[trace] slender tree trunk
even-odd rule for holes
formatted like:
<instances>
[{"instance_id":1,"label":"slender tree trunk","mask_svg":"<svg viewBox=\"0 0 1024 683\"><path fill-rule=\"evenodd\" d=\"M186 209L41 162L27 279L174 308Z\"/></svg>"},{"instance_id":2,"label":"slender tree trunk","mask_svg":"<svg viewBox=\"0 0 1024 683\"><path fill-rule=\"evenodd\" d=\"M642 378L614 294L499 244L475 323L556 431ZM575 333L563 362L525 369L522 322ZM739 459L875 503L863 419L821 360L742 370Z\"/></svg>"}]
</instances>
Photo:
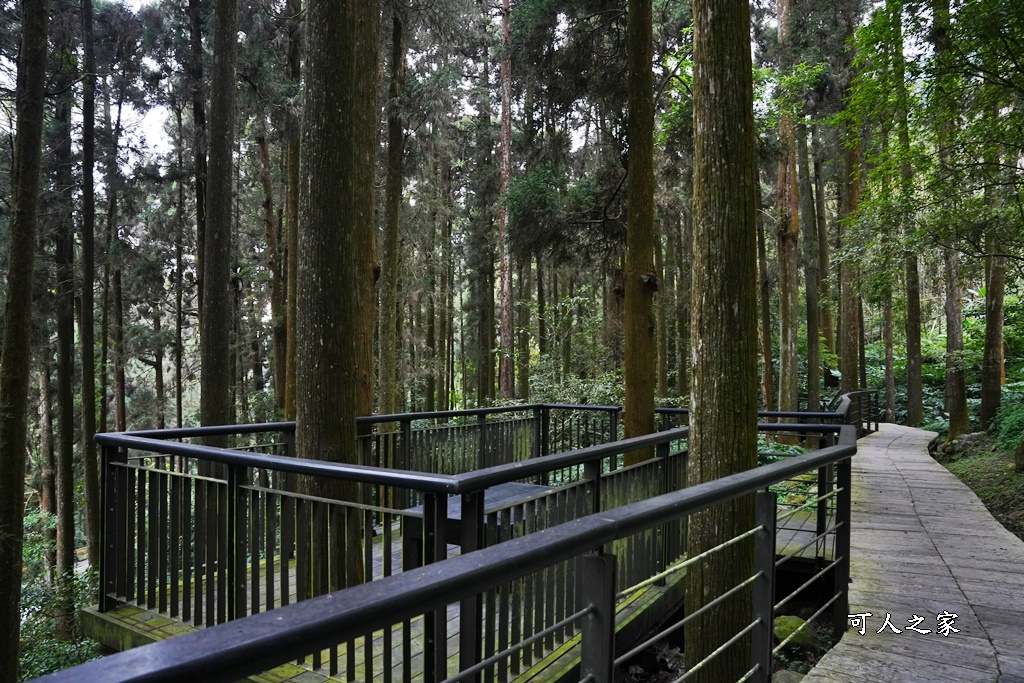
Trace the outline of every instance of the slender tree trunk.
<instances>
[{"instance_id":1,"label":"slender tree trunk","mask_svg":"<svg viewBox=\"0 0 1024 683\"><path fill-rule=\"evenodd\" d=\"M785 113L781 118L779 126L779 136L783 148L779 168L777 190L777 211L776 232L779 267L780 336L779 409L783 411L794 411L798 409L799 367L797 348L798 318L798 253L799 221L796 147L793 116ZM788 54L788 38L792 0L778 0L779 39L784 55Z\"/></svg>"},{"instance_id":2,"label":"slender tree trunk","mask_svg":"<svg viewBox=\"0 0 1024 683\"><path fill-rule=\"evenodd\" d=\"M692 285L691 269L692 259L692 234L693 218L691 204L693 185L692 169L686 169L684 173L684 196L689 199L677 225L677 253L681 254L679 275L676 296L676 316L679 327L679 350L678 383L680 394L688 396L690 389L690 371L692 364L692 356L690 350L690 318L692 295L691 289Z\"/></svg>"},{"instance_id":3,"label":"slender tree trunk","mask_svg":"<svg viewBox=\"0 0 1024 683\"><path fill-rule=\"evenodd\" d=\"M885 350L885 390L886 422L895 423L895 414L896 410L895 397L894 351L893 344L893 306L891 290L884 293L883 308L883 335Z\"/></svg>"},{"instance_id":4,"label":"slender tree trunk","mask_svg":"<svg viewBox=\"0 0 1024 683\"><path fill-rule=\"evenodd\" d=\"M949 248L945 252L944 268L946 292L945 303L946 331L946 357L945 362L946 384L946 408L949 414L949 424L946 442L952 441L971 430L967 406L965 374L963 368L963 325L958 253Z\"/></svg>"},{"instance_id":5,"label":"slender tree trunk","mask_svg":"<svg viewBox=\"0 0 1024 683\"><path fill-rule=\"evenodd\" d=\"M695 0L693 6L694 28L694 214L693 295L691 341L694 357L691 393L688 484L693 485L757 466L757 304L754 286L757 278L756 234L757 190L748 2L719 0ZM685 584L687 610L692 614L753 574L753 545L747 542L713 554L687 572ZM750 623L750 593L745 591L700 615L686 628L685 658L688 671ZM687 554L693 558L754 526L754 500L750 495L690 516ZM702 683L737 680L749 669L749 638L742 639L697 671L693 679Z\"/></svg>"},{"instance_id":6,"label":"slender tree trunk","mask_svg":"<svg viewBox=\"0 0 1024 683\"><path fill-rule=\"evenodd\" d=\"M501 87L501 117L499 190L500 198L498 214L498 239L500 318L499 389L501 399L513 399L515 390L514 363L514 316L511 285L511 272L510 249L506 232L507 226L507 214L506 195L511 176L511 83L510 0L502 0L502 50L500 79Z\"/></svg>"},{"instance_id":7,"label":"slender tree trunk","mask_svg":"<svg viewBox=\"0 0 1024 683\"><path fill-rule=\"evenodd\" d=\"M20 643L20 594L22 570L23 512L26 459L28 386L31 372L32 299L43 124L43 106L46 68L48 0L23 4L16 96L16 133L11 188L11 208L8 238L9 251L2 353L0 357L0 670L13 680L18 678Z\"/></svg>"},{"instance_id":8,"label":"slender tree trunk","mask_svg":"<svg viewBox=\"0 0 1024 683\"><path fill-rule=\"evenodd\" d=\"M154 301L152 306L154 343L154 366L156 402L156 424L158 429L164 429L166 425L166 401L164 381L164 360L165 352L162 339L162 301Z\"/></svg>"},{"instance_id":9,"label":"slender tree trunk","mask_svg":"<svg viewBox=\"0 0 1024 683\"><path fill-rule=\"evenodd\" d=\"M840 305L842 328L840 353L841 391L845 393L854 391L859 388L859 349L860 343L859 304L860 300L858 270L857 265L852 259L844 262L840 277ZM844 171L841 206L841 217L846 218L856 211L859 202L860 190L860 168L859 137L855 134L851 134L852 140L847 143L844 159Z\"/></svg>"},{"instance_id":10,"label":"slender tree trunk","mask_svg":"<svg viewBox=\"0 0 1024 683\"><path fill-rule=\"evenodd\" d=\"M980 417L982 430L988 429L1000 407L1003 378L1003 340L1004 306L1006 279L1006 264L1005 257L998 253L1000 249L998 242L990 238L989 254L986 258L986 281L985 306L986 322L982 374L981 401Z\"/></svg>"},{"instance_id":11,"label":"slender tree trunk","mask_svg":"<svg viewBox=\"0 0 1024 683\"><path fill-rule=\"evenodd\" d=\"M530 332L531 318L530 297L531 288L530 283L532 264L529 258L518 265L518 300L517 339L516 346L517 350L516 363L517 397L524 402L528 401L530 389Z\"/></svg>"},{"instance_id":12,"label":"slender tree trunk","mask_svg":"<svg viewBox=\"0 0 1024 683\"><path fill-rule=\"evenodd\" d=\"M176 208L175 271L175 341L174 345L175 399L175 421L177 429L183 427L183 400L184 396L183 379L184 278L184 269L183 256L185 235L184 198L183 147L182 117L181 105L175 107L176 129L176 162L178 182L178 202Z\"/></svg>"},{"instance_id":13,"label":"slender tree trunk","mask_svg":"<svg viewBox=\"0 0 1024 683\"><path fill-rule=\"evenodd\" d=\"M286 290L287 301L286 320L287 334L285 396L285 420L294 420L297 364L295 316L297 295L298 247L299 232L300 154L299 117L293 116L288 119L288 132L286 158L286 172L287 178L285 227L286 231ZM288 29L289 37L288 60L288 74L291 85L298 91L300 86L301 66L301 19L302 9L300 0L288 0Z\"/></svg>"},{"instance_id":14,"label":"slender tree trunk","mask_svg":"<svg viewBox=\"0 0 1024 683\"><path fill-rule=\"evenodd\" d=\"M819 302L818 298L819 262L817 218L812 190L812 181L808 158L807 127L802 121L796 128L796 137L800 191L801 216L804 250L803 255L805 278L807 321L807 410L816 411L821 409L821 392L820 388L821 368L819 338Z\"/></svg>"},{"instance_id":15,"label":"slender tree trunk","mask_svg":"<svg viewBox=\"0 0 1024 683\"><path fill-rule=\"evenodd\" d=\"M404 89L406 65L405 11L402 2L392 2L392 33L391 68L388 99L387 122L388 141L386 178L385 182L383 252L381 299L380 413L393 414L400 410L398 380L399 350L398 323L399 313L398 294L401 275L400 229L403 198L403 169L405 134L402 116L401 100Z\"/></svg>"},{"instance_id":16,"label":"slender tree trunk","mask_svg":"<svg viewBox=\"0 0 1024 683\"><path fill-rule=\"evenodd\" d=\"M115 431L127 431L126 400L126 383L124 337L124 304L121 267L119 265L114 268L111 281L111 288L113 312L112 339L114 404L115 414Z\"/></svg>"},{"instance_id":17,"label":"slender tree trunk","mask_svg":"<svg viewBox=\"0 0 1024 683\"><path fill-rule=\"evenodd\" d=\"M92 0L82 0L83 49L84 65L82 120L82 163L81 288L81 307L79 335L81 341L82 411L85 498L86 502L85 521L89 562L97 562L100 555L99 521L100 516L99 467L96 445L93 440L96 430L94 285L95 255L94 239L96 218L94 173L95 163L95 88L96 84Z\"/></svg>"},{"instance_id":18,"label":"slender tree trunk","mask_svg":"<svg viewBox=\"0 0 1024 683\"><path fill-rule=\"evenodd\" d=\"M547 275L547 271L544 266L544 261L542 256L538 252L536 269L537 277L537 298L538 320L538 333L537 338L539 354L542 358L548 354L549 350L548 311L547 306L545 283L545 278Z\"/></svg>"},{"instance_id":19,"label":"slender tree trunk","mask_svg":"<svg viewBox=\"0 0 1024 683\"><path fill-rule=\"evenodd\" d=\"M54 108L57 140L54 155L56 170L54 179L59 198L56 203L57 228L54 236L55 248L57 351L57 445L54 462L54 473L57 515L55 581L58 597L56 637L67 641L73 636L75 603L70 584L75 566L74 481L73 469L74 453L74 224L72 200L73 170L71 135L72 84L76 75L70 65L63 63L55 78L56 89L62 93L56 97ZM65 31L57 40L59 50L73 50L72 42Z\"/></svg>"},{"instance_id":20,"label":"slender tree trunk","mask_svg":"<svg viewBox=\"0 0 1024 683\"><path fill-rule=\"evenodd\" d=\"M232 420L231 384L233 375L230 344L233 316L231 281L233 208L232 201L234 174L233 159L235 124L235 83L237 0L214 0L214 58L211 88L212 92L209 133L209 161L206 204L207 210L204 241L200 245L204 258L202 274L200 351L201 361L201 421L203 425L230 424ZM210 440L211 445L227 444L226 438L217 437Z\"/></svg>"},{"instance_id":21,"label":"slender tree trunk","mask_svg":"<svg viewBox=\"0 0 1024 683\"><path fill-rule=\"evenodd\" d=\"M824 152L817 123L811 125L814 172L818 254L819 300L819 327L826 352L836 353L830 273L830 245L828 237L827 218L825 206L823 161L824 163Z\"/></svg>"},{"instance_id":22,"label":"slender tree trunk","mask_svg":"<svg viewBox=\"0 0 1024 683\"><path fill-rule=\"evenodd\" d=\"M656 327L654 296L659 287L654 261L654 178L653 161L654 91L652 67L652 0L629 0L627 21L628 113L627 139L629 147L627 186L628 222L625 266L623 273L625 296L624 324L625 436L629 438L654 432L654 397L656 386L657 352L655 333ZM625 461L627 465L642 461L654 455L649 451L639 451L626 454Z\"/></svg>"},{"instance_id":23,"label":"slender tree trunk","mask_svg":"<svg viewBox=\"0 0 1024 683\"><path fill-rule=\"evenodd\" d=\"M759 335L760 349L760 387L763 406L767 412L775 409L774 373L772 347L771 302L771 281L768 274L763 213L763 198L760 192L760 183L759 178L755 188L758 193L758 201L761 208L756 215L756 231L759 281L760 315Z\"/></svg>"},{"instance_id":24,"label":"slender tree trunk","mask_svg":"<svg viewBox=\"0 0 1024 683\"><path fill-rule=\"evenodd\" d=\"M203 313L203 301L205 282L205 252L207 185L208 173L206 115L205 103L202 34L203 17L201 13L202 0L189 0L190 44L190 65L194 136L194 160L197 238L196 242L197 280L200 317Z\"/></svg>"},{"instance_id":25,"label":"slender tree trunk","mask_svg":"<svg viewBox=\"0 0 1024 683\"><path fill-rule=\"evenodd\" d=\"M50 385L50 368L47 360L39 372L39 425L40 437L39 450L41 457L39 480L40 510L49 515L57 515L55 480L54 434ZM44 535L47 546L44 559L48 575L48 580L51 585L56 584L56 558L57 536L56 528L47 528ZM51 355L48 351L47 358Z\"/></svg>"},{"instance_id":26,"label":"slender tree trunk","mask_svg":"<svg viewBox=\"0 0 1024 683\"><path fill-rule=\"evenodd\" d=\"M655 309L657 328L656 338L657 342L657 397L668 397L668 325L666 314L668 299L667 295L671 290L666 273L660 236L656 235L654 242L655 252L654 257L655 272L659 282L664 283L660 287Z\"/></svg>"},{"instance_id":27,"label":"slender tree trunk","mask_svg":"<svg viewBox=\"0 0 1024 683\"><path fill-rule=\"evenodd\" d=\"M285 303L286 289L285 274L282 266L283 254L278 241L278 231L273 202L273 188L265 120L260 116L260 128L256 139L260 163L261 181L264 196L263 201L263 218L267 248L266 253L267 265L271 278L271 289L270 298L273 351L272 363L274 383L275 409L280 416L284 414L287 353L287 332Z\"/></svg>"}]
</instances>

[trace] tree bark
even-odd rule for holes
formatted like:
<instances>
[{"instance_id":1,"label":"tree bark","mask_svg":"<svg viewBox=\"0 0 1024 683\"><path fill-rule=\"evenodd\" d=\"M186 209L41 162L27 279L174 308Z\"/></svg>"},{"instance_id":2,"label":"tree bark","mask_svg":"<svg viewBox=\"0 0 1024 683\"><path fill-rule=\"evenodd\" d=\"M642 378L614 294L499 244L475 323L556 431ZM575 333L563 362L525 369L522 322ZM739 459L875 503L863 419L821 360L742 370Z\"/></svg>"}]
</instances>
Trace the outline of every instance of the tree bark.
<instances>
[{"instance_id":1,"label":"tree bark","mask_svg":"<svg viewBox=\"0 0 1024 683\"><path fill-rule=\"evenodd\" d=\"M691 423L688 483L692 485L757 466L757 305L755 287L757 276L756 234L757 190L748 3L722 0L695 0L693 4L694 30L694 215L693 294L691 342L694 356L690 414ZM685 584L687 610L692 613L753 574L753 547L748 541L714 554L687 572ZM749 592L743 592L697 617L686 630L685 659L688 671L750 623ZM693 557L754 526L754 503L751 495L690 516L687 555ZM736 680L748 669L749 638L744 638L695 673L696 682Z\"/></svg>"},{"instance_id":2,"label":"tree bark","mask_svg":"<svg viewBox=\"0 0 1024 683\"><path fill-rule=\"evenodd\" d=\"M786 113L781 118L779 125L779 135L782 146L782 156L779 166L776 202L777 213L776 234L779 265L780 338L779 409L783 411L797 411L799 379L799 360L797 350L798 312L798 254L799 220L796 148L793 115ZM788 62L788 40L792 0L778 0L779 41L784 55L784 63Z\"/></svg>"},{"instance_id":3,"label":"tree bark","mask_svg":"<svg viewBox=\"0 0 1024 683\"><path fill-rule=\"evenodd\" d=\"M513 334L514 318L511 284L511 264L507 232L507 210L506 197L511 175L511 85L510 0L502 0L502 48L500 80L501 88L501 129L500 140L498 236L500 320L499 359L499 391L501 399L511 399L515 396L514 338Z\"/></svg>"},{"instance_id":4,"label":"tree bark","mask_svg":"<svg viewBox=\"0 0 1024 683\"><path fill-rule=\"evenodd\" d=\"M859 389L860 343L859 304L860 299L858 269L857 264L851 259L844 262L840 277L840 296L841 330L840 365L841 377L840 389L844 394ZM845 150L840 213L842 220L856 212L860 195L860 165L859 136L854 133L848 133L851 139L847 141Z\"/></svg>"},{"instance_id":5,"label":"tree bark","mask_svg":"<svg viewBox=\"0 0 1024 683\"><path fill-rule=\"evenodd\" d=\"M200 317L203 313L203 301L205 282L205 250L207 185L208 173L206 115L205 103L202 34L202 0L188 0L190 34L190 62L189 67L191 80L194 138L194 163L197 237L196 244L197 282Z\"/></svg>"},{"instance_id":6,"label":"tree bark","mask_svg":"<svg viewBox=\"0 0 1024 683\"><path fill-rule=\"evenodd\" d=\"M653 158L654 96L652 65L652 0L629 0L627 23L628 107L627 139L629 147L627 186L628 213L626 255L623 277L625 292L624 321L625 437L630 438L654 432L654 397L656 386L657 353L654 296L658 288L658 277L654 265L654 181ZM625 462L627 466L652 457L653 453L649 450L626 453Z\"/></svg>"},{"instance_id":7,"label":"tree bark","mask_svg":"<svg viewBox=\"0 0 1024 683\"><path fill-rule=\"evenodd\" d=\"M817 218L812 190L812 181L808 158L807 127L803 122L796 127L796 137L800 194L801 216L804 250L803 257L805 280L807 327L807 410L816 411L821 410L821 369L819 335L819 302L818 298L819 258Z\"/></svg>"},{"instance_id":8,"label":"tree bark","mask_svg":"<svg viewBox=\"0 0 1024 683\"><path fill-rule=\"evenodd\" d=\"M258 149L263 193L263 218L266 241L267 241L266 264L271 276L271 289L270 298L273 351L272 361L274 384L275 408L279 416L284 414L286 376L287 338L286 311L286 278L282 262L284 254L279 244L277 223L273 203L273 189L265 120L260 116L260 127L256 140Z\"/></svg>"},{"instance_id":9,"label":"tree bark","mask_svg":"<svg viewBox=\"0 0 1024 683\"><path fill-rule=\"evenodd\" d=\"M75 606L73 594L69 595L75 562L74 477L73 473L74 445L74 224L72 200L73 166L71 138L72 85L76 75L69 65L63 63L55 79L55 85L62 94L57 96L54 108L57 138L54 159L56 166L54 181L58 193L55 240L57 352L57 443L54 462L54 475L57 512L55 581L58 597L56 634L59 639L68 640L73 636ZM62 30L56 41L61 51L74 50L70 37Z\"/></svg>"},{"instance_id":10,"label":"tree bark","mask_svg":"<svg viewBox=\"0 0 1024 683\"><path fill-rule=\"evenodd\" d=\"M290 116L288 120L288 133L286 157L286 167L287 181L285 227L286 231L286 318L287 336L284 416L286 420L295 420L295 400L297 365L295 316L297 288L299 222L298 218L300 171L300 121L298 116ZM288 59L288 74L290 83L297 93L300 89L301 63L301 23L302 9L300 0L288 0L289 19L287 23L289 36Z\"/></svg>"},{"instance_id":11,"label":"tree bark","mask_svg":"<svg viewBox=\"0 0 1024 683\"><path fill-rule=\"evenodd\" d=\"M401 263L400 240L401 211L403 200L403 167L405 134L402 116L401 100L404 89L406 65L405 11L402 2L393 2L391 66L387 112L388 146L384 209L383 256L381 299L380 410L381 414L394 414L400 411L398 382L399 348L398 326L399 310L398 299Z\"/></svg>"},{"instance_id":12,"label":"tree bark","mask_svg":"<svg viewBox=\"0 0 1024 683\"><path fill-rule=\"evenodd\" d=\"M16 93L16 127L14 157L12 169L8 267L2 351L0 355L0 670L15 681L19 667L20 633L20 603L22 568L23 525L22 521L27 438L27 398L31 367L32 299L42 143L44 86L46 81L47 30L49 1L23 3L21 36Z\"/></svg>"},{"instance_id":13,"label":"tree bark","mask_svg":"<svg viewBox=\"0 0 1024 683\"><path fill-rule=\"evenodd\" d=\"M826 352L836 353L830 273L830 254L824 191L824 175L823 170L824 152L817 123L812 125L811 129L812 139L812 152L814 172L818 254L819 314L819 327Z\"/></svg>"},{"instance_id":14,"label":"tree bark","mask_svg":"<svg viewBox=\"0 0 1024 683\"><path fill-rule=\"evenodd\" d=\"M310 0L307 11L307 56L301 144L300 225L296 312L297 352L302 361L297 367L296 446L299 456L339 462L358 462L355 419L361 407L361 368L355 327L365 322L356 280L362 276L356 250L366 246L360 234L373 226L374 149L376 145L376 66L379 7L354 0ZM335 529L332 542L345 547L346 569L329 578L327 570L319 573L324 580L312 588L317 593L363 582L361 516L352 514L345 529ZM359 502L357 485L318 478L307 482L309 494ZM313 529L315 539L321 530Z\"/></svg>"},{"instance_id":15,"label":"tree bark","mask_svg":"<svg viewBox=\"0 0 1024 683\"><path fill-rule=\"evenodd\" d=\"M233 166L237 36L237 0L214 0L214 55L209 135L209 173L207 185L205 239L201 246L204 256L200 325L201 387L201 421L204 426L232 423L231 387L233 374L230 341L232 336L233 298L231 291L232 251L232 201L234 174ZM228 443L224 437L214 437L208 443L219 445Z\"/></svg>"},{"instance_id":16,"label":"tree bark","mask_svg":"<svg viewBox=\"0 0 1024 683\"><path fill-rule=\"evenodd\" d=\"M771 315L771 281L768 274L763 212L763 199L760 189L760 181L758 176L756 187L760 209L757 213L756 222L756 230L759 283L759 301L760 323L759 327L760 359L760 388L763 407L767 411L775 410L774 372Z\"/></svg>"},{"instance_id":17,"label":"tree bark","mask_svg":"<svg viewBox=\"0 0 1024 683\"><path fill-rule=\"evenodd\" d=\"M94 563L100 555L99 521L100 515L99 467L96 445L93 440L96 430L94 277L95 263L95 186L94 179L95 157L95 107L96 65L95 61L92 0L82 0L83 51L84 65L82 120L82 162L81 289L81 307L79 333L81 342L82 412L85 500L85 528L89 561Z\"/></svg>"}]
</instances>

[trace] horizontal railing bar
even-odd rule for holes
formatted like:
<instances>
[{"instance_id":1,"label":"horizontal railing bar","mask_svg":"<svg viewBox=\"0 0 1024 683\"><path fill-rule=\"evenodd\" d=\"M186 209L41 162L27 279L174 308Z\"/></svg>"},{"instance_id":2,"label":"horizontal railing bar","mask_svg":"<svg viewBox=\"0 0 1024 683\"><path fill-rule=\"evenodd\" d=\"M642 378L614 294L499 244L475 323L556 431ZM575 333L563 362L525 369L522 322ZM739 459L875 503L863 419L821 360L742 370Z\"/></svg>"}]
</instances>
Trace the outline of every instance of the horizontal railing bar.
<instances>
[{"instance_id":1,"label":"horizontal railing bar","mask_svg":"<svg viewBox=\"0 0 1024 683\"><path fill-rule=\"evenodd\" d=\"M581 518L473 552L332 593L97 660L46 677L48 683L89 680L148 682L197 679L212 681L235 681L308 654L437 608L571 558L624 537L763 489L798 474L849 458L856 453L856 431L851 425L842 427L839 445L796 457Z\"/></svg>"},{"instance_id":2,"label":"horizontal railing bar","mask_svg":"<svg viewBox=\"0 0 1024 683\"><path fill-rule=\"evenodd\" d=\"M430 493L457 493L452 476L445 475L324 461L267 454L257 454L205 446L164 441L120 433L96 434L97 443L175 455L193 457L231 465L271 469L299 474L408 488Z\"/></svg>"},{"instance_id":3,"label":"horizontal railing bar","mask_svg":"<svg viewBox=\"0 0 1024 683\"><path fill-rule=\"evenodd\" d=\"M563 410L590 410L602 412L619 412L623 411L623 406L601 405L575 404L542 404L541 408Z\"/></svg>"},{"instance_id":4,"label":"horizontal railing bar","mask_svg":"<svg viewBox=\"0 0 1024 683\"><path fill-rule=\"evenodd\" d=\"M758 417L808 418L814 419L842 419L843 415L839 412L825 411L757 411ZM656 414L689 415L689 408L659 407L654 409Z\"/></svg>"},{"instance_id":5,"label":"horizontal railing bar","mask_svg":"<svg viewBox=\"0 0 1024 683\"><path fill-rule=\"evenodd\" d=\"M730 539L691 558L686 559L659 573L635 585L617 593L616 599L620 599L630 593L645 587L694 564L711 555L754 535L760 531L768 529L762 525Z\"/></svg>"},{"instance_id":6,"label":"horizontal railing bar","mask_svg":"<svg viewBox=\"0 0 1024 683\"><path fill-rule=\"evenodd\" d=\"M775 605L773 609L777 611L814 582L823 576L831 569L844 560L844 558L840 557L834 559L831 563L820 570L803 584L797 588L782 600Z\"/></svg>"},{"instance_id":7,"label":"horizontal railing bar","mask_svg":"<svg viewBox=\"0 0 1024 683\"><path fill-rule=\"evenodd\" d=\"M823 532L815 536L802 546L796 549L789 554L785 555L775 562L775 568L777 569L786 562L797 557L800 552L821 540L838 529L840 525L835 525L828 528Z\"/></svg>"},{"instance_id":8,"label":"horizontal railing bar","mask_svg":"<svg viewBox=\"0 0 1024 683\"><path fill-rule=\"evenodd\" d=\"M688 670L679 678L674 681L674 683L681 683L699 670L707 663L725 651L730 647L741 639L755 627L763 621L758 617L746 627L731 638L693 667Z\"/></svg>"},{"instance_id":9,"label":"horizontal railing bar","mask_svg":"<svg viewBox=\"0 0 1024 683\"><path fill-rule=\"evenodd\" d=\"M755 581L764 576L764 571L759 571L703 606L668 628L661 631L615 660L615 666L619 665L658 641L663 639L682 628L695 618L722 603Z\"/></svg>"},{"instance_id":10,"label":"horizontal railing bar","mask_svg":"<svg viewBox=\"0 0 1024 683\"><path fill-rule=\"evenodd\" d=\"M503 650L443 681L442 683L453 683L464 680L483 670L489 666L498 662L515 652L522 649L551 634L575 622L581 618L594 611L594 607L591 605L562 620Z\"/></svg>"},{"instance_id":11,"label":"horizontal railing bar","mask_svg":"<svg viewBox=\"0 0 1024 683\"><path fill-rule=\"evenodd\" d=\"M818 617L842 595L842 593L837 593L820 608L809 618L802 623L788 636L773 649L772 654L775 655L799 633L804 629Z\"/></svg>"},{"instance_id":12,"label":"horizontal railing bar","mask_svg":"<svg viewBox=\"0 0 1024 683\"><path fill-rule=\"evenodd\" d=\"M787 520L799 512L805 509L816 505L820 502L825 501L835 496L844 489L838 488L808 501L796 508L792 509L781 515L776 520L777 525Z\"/></svg>"},{"instance_id":13,"label":"horizontal railing bar","mask_svg":"<svg viewBox=\"0 0 1024 683\"><path fill-rule=\"evenodd\" d=\"M758 671L762 668L762 665L759 663L747 671L736 683L744 683L748 680Z\"/></svg>"}]
</instances>

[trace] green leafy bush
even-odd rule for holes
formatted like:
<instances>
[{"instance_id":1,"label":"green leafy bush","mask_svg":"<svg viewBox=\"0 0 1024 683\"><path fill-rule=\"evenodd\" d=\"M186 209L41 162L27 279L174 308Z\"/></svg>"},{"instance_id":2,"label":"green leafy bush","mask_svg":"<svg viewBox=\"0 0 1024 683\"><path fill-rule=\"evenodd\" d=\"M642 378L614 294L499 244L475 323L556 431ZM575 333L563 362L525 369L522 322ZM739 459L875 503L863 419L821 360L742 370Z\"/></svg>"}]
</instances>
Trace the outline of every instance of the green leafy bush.
<instances>
[{"instance_id":1,"label":"green leafy bush","mask_svg":"<svg viewBox=\"0 0 1024 683\"><path fill-rule=\"evenodd\" d=\"M21 680L26 681L85 662L98 657L96 642L81 637L79 606L91 603L94 592L92 587L95 578L91 572L73 574L69 579L68 590L59 595L51 584L41 578L29 582L23 586L21 607L20 668ZM71 611L75 615L70 630L70 638L64 639L58 638L60 614L68 599L73 602Z\"/></svg>"}]
</instances>

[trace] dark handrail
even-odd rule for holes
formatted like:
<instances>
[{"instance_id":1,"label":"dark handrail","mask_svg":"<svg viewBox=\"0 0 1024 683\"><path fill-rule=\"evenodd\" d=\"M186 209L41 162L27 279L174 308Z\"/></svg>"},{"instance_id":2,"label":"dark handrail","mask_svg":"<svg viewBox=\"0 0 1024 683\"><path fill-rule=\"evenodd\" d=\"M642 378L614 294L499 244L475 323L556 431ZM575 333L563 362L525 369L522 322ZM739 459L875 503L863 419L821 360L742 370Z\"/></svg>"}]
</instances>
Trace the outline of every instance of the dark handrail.
<instances>
[{"instance_id":1,"label":"dark handrail","mask_svg":"<svg viewBox=\"0 0 1024 683\"><path fill-rule=\"evenodd\" d=\"M839 445L589 516L484 549L340 591L100 659L41 678L42 683L70 683L83 680L102 680L111 683L151 683L186 680L231 681L262 672L315 651L434 609L608 544L615 540L762 489L801 473L846 460L856 453L856 432L847 424L840 429Z\"/></svg>"}]
</instances>

